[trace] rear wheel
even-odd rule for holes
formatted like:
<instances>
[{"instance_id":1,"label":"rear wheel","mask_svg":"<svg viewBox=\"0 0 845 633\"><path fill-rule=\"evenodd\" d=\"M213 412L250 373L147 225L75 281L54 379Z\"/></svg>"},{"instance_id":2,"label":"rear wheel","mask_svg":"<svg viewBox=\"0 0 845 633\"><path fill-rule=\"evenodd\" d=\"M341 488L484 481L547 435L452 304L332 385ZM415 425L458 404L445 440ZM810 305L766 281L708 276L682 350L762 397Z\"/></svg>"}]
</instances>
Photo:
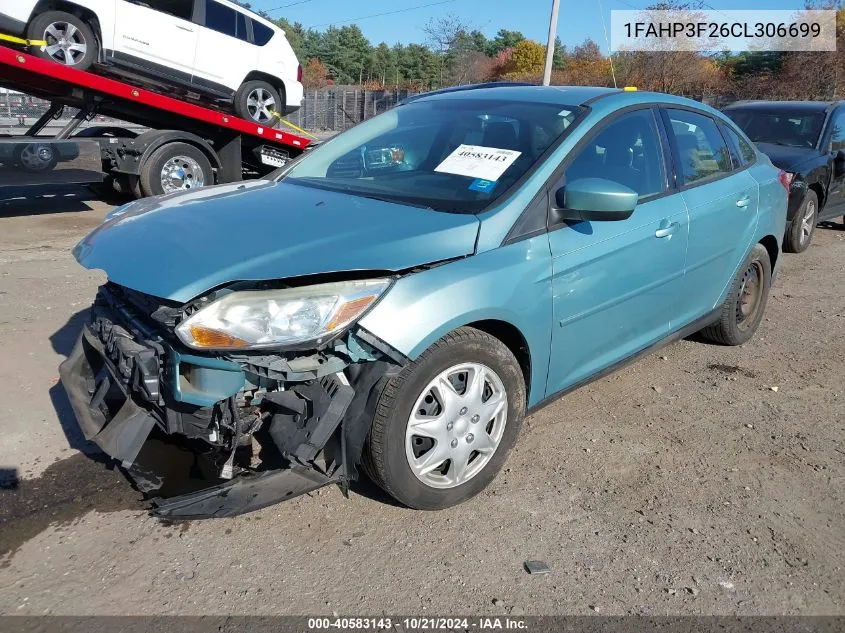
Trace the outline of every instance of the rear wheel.
<instances>
[{"instance_id":1,"label":"rear wheel","mask_svg":"<svg viewBox=\"0 0 845 633\"><path fill-rule=\"evenodd\" d=\"M61 11L48 11L33 18L27 30L28 39L46 41L46 46L33 47L33 55L82 70L87 70L97 61L99 53L98 43L91 27L81 17Z\"/></svg>"},{"instance_id":2,"label":"rear wheel","mask_svg":"<svg viewBox=\"0 0 845 633\"><path fill-rule=\"evenodd\" d=\"M266 81L260 80L247 81L240 87L235 96L235 110L239 117L264 125L271 127L276 124L285 107L279 90Z\"/></svg>"},{"instance_id":3,"label":"rear wheel","mask_svg":"<svg viewBox=\"0 0 845 633\"><path fill-rule=\"evenodd\" d=\"M525 386L522 371L515 357L502 342L488 334L465 326L438 341L385 386L378 401L364 463L369 476L389 494L408 507L429 510L442 509L463 502L482 491L498 473L518 435L525 412Z\"/></svg>"},{"instance_id":4,"label":"rear wheel","mask_svg":"<svg viewBox=\"0 0 845 633\"><path fill-rule=\"evenodd\" d=\"M214 184L214 176L211 163L206 155L195 146L180 142L173 142L160 147L151 154L141 168L138 184L143 195L150 196L166 194L208 186Z\"/></svg>"},{"instance_id":5,"label":"rear wheel","mask_svg":"<svg viewBox=\"0 0 845 633\"><path fill-rule=\"evenodd\" d=\"M804 200L801 206L790 224L784 240L784 250L793 253L800 253L805 251L810 245L815 228L818 221L818 195L812 190L808 190Z\"/></svg>"},{"instance_id":6,"label":"rear wheel","mask_svg":"<svg viewBox=\"0 0 845 633\"><path fill-rule=\"evenodd\" d=\"M743 344L752 338L762 320L771 284L771 262L767 249L758 243L752 250L748 258L734 279L729 292L722 306L719 320L714 324L700 331L704 337L714 342L734 346Z\"/></svg>"}]
</instances>

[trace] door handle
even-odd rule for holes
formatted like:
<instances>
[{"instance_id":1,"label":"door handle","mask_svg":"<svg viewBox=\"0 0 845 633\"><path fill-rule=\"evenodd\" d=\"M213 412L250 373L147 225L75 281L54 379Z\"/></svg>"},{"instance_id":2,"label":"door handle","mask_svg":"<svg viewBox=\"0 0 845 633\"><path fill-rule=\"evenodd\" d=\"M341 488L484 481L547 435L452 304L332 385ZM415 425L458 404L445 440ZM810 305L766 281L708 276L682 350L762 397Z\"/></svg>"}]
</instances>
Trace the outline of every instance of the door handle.
<instances>
[{"instance_id":1,"label":"door handle","mask_svg":"<svg viewBox=\"0 0 845 633\"><path fill-rule=\"evenodd\" d=\"M191 33L192 33L195 31L192 29L184 26L178 25L176 25L177 28L184 31Z\"/></svg>"},{"instance_id":2,"label":"door handle","mask_svg":"<svg viewBox=\"0 0 845 633\"><path fill-rule=\"evenodd\" d=\"M736 201L736 206L740 208L747 208L750 204L751 201L749 196L746 196Z\"/></svg>"},{"instance_id":3,"label":"door handle","mask_svg":"<svg viewBox=\"0 0 845 633\"><path fill-rule=\"evenodd\" d=\"M660 238L667 238L672 236L680 227L680 223L672 223L667 226L663 226L655 231L655 237Z\"/></svg>"}]
</instances>

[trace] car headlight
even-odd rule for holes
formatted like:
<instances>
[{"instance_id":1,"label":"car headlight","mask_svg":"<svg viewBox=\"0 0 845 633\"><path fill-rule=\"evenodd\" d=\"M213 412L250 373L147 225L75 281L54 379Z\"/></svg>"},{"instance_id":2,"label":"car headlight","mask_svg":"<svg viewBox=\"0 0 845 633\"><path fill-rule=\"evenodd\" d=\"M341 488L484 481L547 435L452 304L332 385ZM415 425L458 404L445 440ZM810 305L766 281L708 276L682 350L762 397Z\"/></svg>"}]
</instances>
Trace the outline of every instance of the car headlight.
<instances>
[{"instance_id":1,"label":"car headlight","mask_svg":"<svg viewBox=\"0 0 845 633\"><path fill-rule=\"evenodd\" d=\"M188 346L195 349L231 350L261 349L310 343L320 344L340 333L363 315L391 285L391 279L340 282L297 288L261 291L236 291L226 295L203 308L178 325L175 333Z\"/></svg>"}]
</instances>

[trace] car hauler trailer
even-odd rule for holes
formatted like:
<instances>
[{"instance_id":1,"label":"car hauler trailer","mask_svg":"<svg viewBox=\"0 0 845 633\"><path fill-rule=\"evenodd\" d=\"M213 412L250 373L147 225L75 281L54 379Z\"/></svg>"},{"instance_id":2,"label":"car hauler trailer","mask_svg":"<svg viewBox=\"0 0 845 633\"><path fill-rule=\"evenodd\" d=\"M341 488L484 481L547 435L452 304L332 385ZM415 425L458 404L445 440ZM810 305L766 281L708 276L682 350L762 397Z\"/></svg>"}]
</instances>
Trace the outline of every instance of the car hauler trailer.
<instances>
[{"instance_id":1,"label":"car hauler trailer","mask_svg":"<svg viewBox=\"0 0 845 633\"><path fill-rule=\"evenodd\" d=\"M112 182L117 190L143 197L214 184L237 182L246 177L259 177L283 165L303 152L313 142L303 136L249 122L230 114L177 99L110 78L79 70L0 46L0 86L50 101L51 107L22 135L0 137L0 187L56 184ZM141 133L113 125L89 127L77 133L83 123L93 120L97 116L105 116L148 128ZM42 134L50 121L60 118L65 107L79 109L54 136Z\"/></svg>"}]
</instances>

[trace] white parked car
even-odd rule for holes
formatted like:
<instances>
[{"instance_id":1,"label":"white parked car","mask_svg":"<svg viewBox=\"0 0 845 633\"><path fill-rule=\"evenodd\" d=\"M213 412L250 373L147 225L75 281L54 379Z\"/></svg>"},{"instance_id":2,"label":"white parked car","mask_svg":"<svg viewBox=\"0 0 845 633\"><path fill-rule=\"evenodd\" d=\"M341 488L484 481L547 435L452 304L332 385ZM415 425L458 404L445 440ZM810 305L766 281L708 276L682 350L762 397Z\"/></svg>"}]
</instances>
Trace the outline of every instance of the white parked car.
<instances>
[{"instance_id":1,"label":"white parked car","mask_svg":"<svg viewBox=\"0 0 845 633\"><path fill-rule=\"evenodd\" d=\"M95 64L105 64L112 72L149 79L189 96L195 94L232 108L239 116L266 124L273 123L274 112L284 115L297 110L302 102L301 66L283 31L279 27L229 0L0 0L0 31L47 42L46 47L30 49L37 55L85 71Z\"/></svg>"}]
</instances>

